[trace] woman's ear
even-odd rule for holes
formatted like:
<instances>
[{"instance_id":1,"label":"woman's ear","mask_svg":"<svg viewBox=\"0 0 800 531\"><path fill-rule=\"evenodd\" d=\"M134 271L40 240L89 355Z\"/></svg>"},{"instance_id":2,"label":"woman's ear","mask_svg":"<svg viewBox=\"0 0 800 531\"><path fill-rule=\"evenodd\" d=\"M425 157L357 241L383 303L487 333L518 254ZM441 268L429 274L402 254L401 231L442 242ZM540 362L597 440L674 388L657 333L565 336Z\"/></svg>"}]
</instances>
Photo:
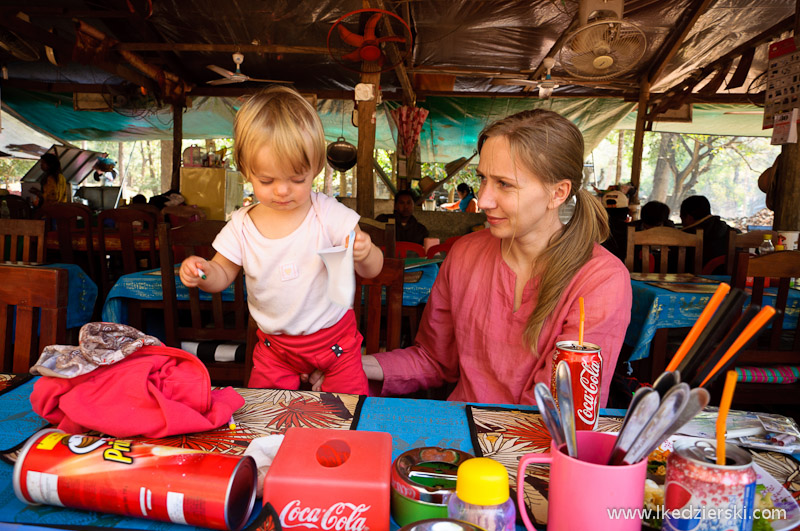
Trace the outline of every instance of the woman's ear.
<instances>
[{"instance_id":1,"label":"woman's ear","mask_svg":"<svg viewBox=\"0 0 800 531\"><path fill-rule=\"evenodd\" d=\"M564 179L555 184L551 189L551 198L549 206L550 209L557 209L565 202L570 195L572 184L570 180Z\"/></svg>"}]
</instances>

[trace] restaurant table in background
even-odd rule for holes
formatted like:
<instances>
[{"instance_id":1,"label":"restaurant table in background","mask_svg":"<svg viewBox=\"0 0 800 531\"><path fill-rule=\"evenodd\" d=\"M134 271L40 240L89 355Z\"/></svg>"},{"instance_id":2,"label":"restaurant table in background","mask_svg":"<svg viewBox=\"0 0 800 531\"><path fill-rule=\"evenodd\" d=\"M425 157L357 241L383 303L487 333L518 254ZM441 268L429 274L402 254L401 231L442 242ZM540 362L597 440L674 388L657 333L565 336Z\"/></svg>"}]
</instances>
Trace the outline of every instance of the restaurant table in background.
<instances>
[{"instance_id":1,"label":"restaurant table in background","mask_svg":"<svg viewBox=\"0 0 800 531\"><path fill-rule=\"evenodd\" d=\"M111 251L121 251L121 239L118 232L113 230L105 230L105 242L106 250ZM137 251L150 251L150 242L147 236L134 236L134 246ZM74 250L81 251L86 251L86 237L78 233L72 235L72 246ZM46 249L59 249L57 233L53 231L49 231L46 236ZM93 232L92 236L93 248L95 251L99 248L98 243L99 234ZM156 238L156 250L158 247L158 242Z\"/></svg>"},{"instance_id":2,"label":"restaurant table in background","mask_svg":"<svg viewBox=\"0 0 800 531\"><path fill-rule=\"evenodd\" d=\"M498 460L510 470L513 487L517 462L522 453L545 450L549 444L549 436L534 406L504 406L412 399L368 397L330 393L260 389L237 389L247 402L235 413L236 429L231 431L227 426L207 432L155 439L141 439L144 442L241 455L252 438L283 432L290 427L297 427L389 432L393 437L392 459L411 448L434 446L457 449ZM27 506L10 494L13 466L8 463L16 458L14 452L27 438L46 425L45 421L31 411L29 397L35 380L26 375L20 377L4 390L3 384L11 375L0 375L0 454L6 458L0 465L0 491L9 494L0 498L0 521L53 526L97 526L146 530L185 531L194 528L120 516L46 506ZM791 456L769 452L753 452L759 463L795 496L800 489L800 463ZM600 430L607 431L618 429L623 410L601 410ZM591 495L589 485L576 485L576 496ZM517 531L524 531L524 527L517 525Z\"/></svg>"},{"instance_id":3,"label":"restaurant table in background","mask_svg":"<svg viewBox=\"0 0 800 531\"><path fill-rule=\"evenodd\" d=\"M631 319L624 342L633 348L631 355L626 361L636 361L649 357L651 344L658 328L677 328L692 327L720 282L730 282L730 278L725 276L708 276L694 277L692 282L685 282L690 276L684 278L677 275L666 276L666 280L660 280L655 276L648 280L636 280L636 278L651 278L647 276L636 275L632 280L632 302ZM790 289L789 297L784 324L784 328L796 328L800 312L800 290ZM775 289L766 288L765 301L774 300ZM748 295L745 306L750 303Z\"/></svg>"},{"instance_id":4,"label":"restaurant table in background","mask_svg":"<svg viewBox=\"0 0 800 531\"><path fill-rule=\"evenodd\" d=\"M7 265L19 265L23 267L43 267L64 269L68 271L68 299L66 323L67 328L78 328L91 321L98 292L97 286L79 265L73 264L60 263L44 264L27 264L6 262Z\"/></svg>"},{"instance_id":5,"label":"restaurant table in background","mask_svg":"<svg viewBox=\"0 0 800 531\"><path fill-rule=\"evenodd\" d=\"M102 319L106 321L124 324L128 324L126 299L151 300L162 300L162 290L160 270L156 269L121 276L109 292L102 310ZM426 303L432 286L438 272L438 263L427 263L406 269L407 280L404 285L403 300L403 306L415 306ZM188 290L176 276L177 300L188 300ZM233 300L233 289L229 286L223 293L223 300ZM210 296L201 292L201 298L206 297L210 301Z\"/></svg>"}]
</instances>

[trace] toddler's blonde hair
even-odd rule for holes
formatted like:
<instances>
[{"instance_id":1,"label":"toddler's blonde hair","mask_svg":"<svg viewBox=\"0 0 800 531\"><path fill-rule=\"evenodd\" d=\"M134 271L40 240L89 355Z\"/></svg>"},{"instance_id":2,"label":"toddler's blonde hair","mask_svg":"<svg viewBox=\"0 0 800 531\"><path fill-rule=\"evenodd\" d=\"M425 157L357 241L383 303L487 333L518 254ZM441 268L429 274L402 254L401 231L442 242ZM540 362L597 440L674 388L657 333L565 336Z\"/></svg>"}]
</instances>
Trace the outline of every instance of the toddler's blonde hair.
<instances>
[{"instance_id":1,"label":"toddler's blonde hair","mask_svg":"<svg viewBox=\"0 0 800 531\"><path fill-rule=\"evenodd\" d=\"M273 86L254 95L239 109L234 121L234 154L237 167L248 180L253 179L253 161L258 151L265 146L279 162L279 166L298 174L304 173L310 170L315 177L321 172L325 164L325 138L322 123L314 108L306 99L293 89L281 86Z\"/></svg>"}]
</instances>

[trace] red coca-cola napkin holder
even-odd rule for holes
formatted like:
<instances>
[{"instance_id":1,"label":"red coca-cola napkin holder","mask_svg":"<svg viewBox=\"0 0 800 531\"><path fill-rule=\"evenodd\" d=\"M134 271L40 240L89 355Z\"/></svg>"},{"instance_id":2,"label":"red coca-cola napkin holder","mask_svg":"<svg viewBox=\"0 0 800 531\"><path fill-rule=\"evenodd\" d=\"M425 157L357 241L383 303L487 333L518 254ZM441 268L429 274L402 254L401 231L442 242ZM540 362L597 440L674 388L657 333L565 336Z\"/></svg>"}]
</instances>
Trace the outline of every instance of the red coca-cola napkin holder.
<instances>
[{"instance_id":1,"label":"red coca-cola napkin holder","mask_svg":"<svg viewBox=\"0 0 800 531\"><path fill-rule=\"evenodd\" d=\"M283 528L357 531L361 530L388 531L390 527L390 485L392 438L389 433L375 432L296 428L289 428L265 479L262 501L271 503L278 514Z\"/></svg>"}]
</instances>

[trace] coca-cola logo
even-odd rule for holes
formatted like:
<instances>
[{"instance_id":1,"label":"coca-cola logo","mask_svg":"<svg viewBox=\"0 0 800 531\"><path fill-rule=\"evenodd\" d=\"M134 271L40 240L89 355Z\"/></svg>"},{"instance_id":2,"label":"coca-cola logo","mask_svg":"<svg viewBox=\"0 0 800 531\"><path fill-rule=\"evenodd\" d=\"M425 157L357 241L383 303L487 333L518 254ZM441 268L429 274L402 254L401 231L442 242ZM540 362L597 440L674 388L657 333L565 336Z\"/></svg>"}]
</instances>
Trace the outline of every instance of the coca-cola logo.
<instances>
[{"instance_id":1,"label":"coca-cola logo","mask_svg":"<svg viewBox=\"0 0 800 531\"><path fill-rule=\"evenodd\" d=\"M365 513L372 507L364 504L355 504L344 502L338 502L325 509L321 508L303 507L297 499L288 503L282 510L279 516L282 528L304 527L310 529L316 529L342 531L367 531Z\"/></svg>"},{"instance_id":2,"label":"coca-cola logo","mask_svg":"<svg viewBox=\"0 0 800 531\"><path fill-rule=\"evenodd\" d=\"M599 412L598 403L600 383L600 371L601 365L599 360L582 360L581 364L580 383L584 391L583 398L583 402L576 412L580 420L589 425L593 425Z\"/></svg>"}]
</instances>

